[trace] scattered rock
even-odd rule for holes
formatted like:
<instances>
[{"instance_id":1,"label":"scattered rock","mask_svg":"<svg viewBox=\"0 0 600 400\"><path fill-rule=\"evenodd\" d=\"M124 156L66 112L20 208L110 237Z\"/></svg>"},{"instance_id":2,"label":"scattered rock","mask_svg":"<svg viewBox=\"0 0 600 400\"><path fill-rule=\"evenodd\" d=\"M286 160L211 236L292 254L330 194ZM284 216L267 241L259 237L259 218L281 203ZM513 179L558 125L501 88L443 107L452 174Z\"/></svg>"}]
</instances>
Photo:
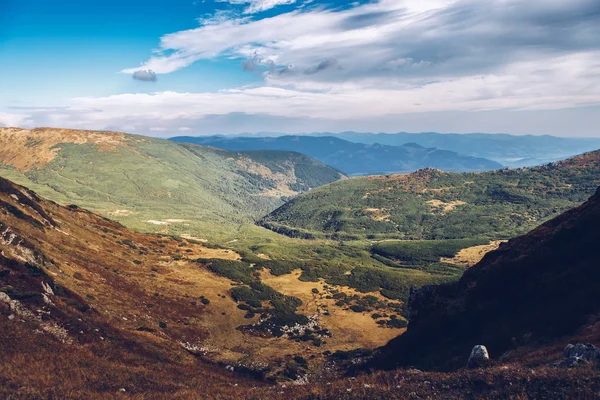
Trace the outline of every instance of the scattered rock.
<instances>
[{"instance_id":1,"label":"scattered rock","mask_svg":"<svg viewBox=\"0 0 600 400\"><path fill-rule=\"evenodd\" d=\"M591 344L582 344L580 343L575 345L569 344L566 346L563 352L563 361L561 366L570 368L585 365L592 363L596 363L600 361L600 349Z\"/></svg>"},{"instance_id":2,"label":"scattered rock","mask_svg":"<svg viewBox=\"0 0 600 400\"><path fill-rule=\"evenodd\" d=\"M468 360L468 365L467 363L468 368L478 368L482 367L486 365L490 362L490 359L488 351L486 347L482 345L476 345L472 350Z\"/></svg>"},{"instance_id":3,"label":"scattered rock","mask_svg":"<svg viewBox=\"0 0 600 400\"><path fill-rule=\"evenodd\" d=\"M11 303L11 299L9 295L3 292L0 292L0 302L7 304L9 304Z\"/></svg>"}]
</instances>

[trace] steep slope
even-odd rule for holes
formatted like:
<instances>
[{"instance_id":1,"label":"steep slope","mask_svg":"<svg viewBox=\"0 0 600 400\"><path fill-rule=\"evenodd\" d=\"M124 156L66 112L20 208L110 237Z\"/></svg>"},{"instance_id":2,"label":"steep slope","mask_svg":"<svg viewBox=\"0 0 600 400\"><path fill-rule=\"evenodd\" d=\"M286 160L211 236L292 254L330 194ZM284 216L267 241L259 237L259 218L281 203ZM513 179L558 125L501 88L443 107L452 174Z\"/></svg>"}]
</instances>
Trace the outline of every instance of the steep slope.
<instances>
[{"instance_id":1,"label":"steep slope","mask_svg":"<svg viewBox=\"0 0 600 400\"><path fill-rule=\"evenodd\" d=\"M296 198L282 206L263 219L264 226L292 236L331 236L351 238L441 239L471 238L481 236L489 238L509 238L533 228L542 222L584 201L600 183L600 150L557 163L535 168L459 174L447 173L432 169L418 171L413 174L354 178L328 185Z\"/></svg>"},{"instance_id":2,"label":"steep slope","mask_svg":"<svg viewBox=\"0 0 600 400\"><path fill-rule=\"evenodd\" d=\"M137 355L148 355L180 365L195 364L197 357L205 362L225 363L262 376L296 378L284 373L294 354L311 360L302 370L322 369L323 352L378 347L402 332L401 327L382 327L367 313L354 313L335 305L336 299L324 297L328 292L322 282L300 282L296 285L285 276L274 277L261 267L240 261L240 255L230 250L210 248L189 241L162 236L135 233L118 224L75 206L64 207L41 198L31 191L0 178L0 320L8 319L7 331L0 334L11 336L9 323L18 324L23 320L44 337L73 347L74 351L88 343L97 344L103 342L114 345L119 353L128 342ZM350 290L333 284L327 290L346 291ZM8 342L0 341L2 355ZM311 288L319 288L318 293L311 292Z\"/></svg>"},{"instance_id":3,"label":"steep slope","mask_svg":"<svg viewBox=\"0 0 600 400\"><path fill-rule=\"evenodd\" d=\"M0 375L0 397L20 399L43 398L80 399L133 398L156 399L172 398L265 399L324 399L433 397L438 398L508 397L521 398L592 398L600 386L600 376L592 370L528 369L515 364L482 371L441 374L400 370L348 379L338 379L335 369L344 353L323 364L323 353L363 344L357 340L372 318L357 320L344 313L340 319L349 319L356 331L336 342L335 323L329 326L333 335L317 346L287 338L253 334L246 328L260 322L257 316L247 318L247 301L234 302L232 296L254 272L260 272L273 287L290 288L284 277L274 277L264 271L253 271L235 260L240 256L228 250L211 249L183 240L134 233L117 224L75 206L63 207L41 198L33 192L0 178ZM541 318L536 314L531 317L536 324L548 320L560 294L576 317L566 320L567 326L579 324L587 303L580 301L599 280L591 273L582 278L579 273L589 273L598 260L586 266L584 258L555 251L565 242L575 254L588 254L598 239L599 199L557 222L547 224L544 231L525 242L513 241L506 247L522 253L534 248L542 265L557 264L567 258L578 273L565 275L563 297L556 279L543 279L550 284L533 287L555 291L555 303L550 302ZM299 377L298 384L270 385L251 376L276 373L288 379ZM490 257L484 263L520 262L519 257L507 250L505 255ZM512 278L505 281L525 292L528 283ZM274 303L288 298L276 297L261 304L267 312ZM526 306L542 303L531 295L520 303ZM320 302L317 296L307 299L301 308ZM571 270L564 265L547 269L557 273ZM496 275L484 280L487 284L501 282ZM322 283L305 282L310 287L326 288ZM266 289L250 280L249 289ZM550 328L559 326L564 321L557 317ZM397 348L388 349L396 361ZM499 313L509 323L513 316ZM546 230L556 236L548 241ZM517 314L522 310L511 303Z\"/></svg>"},{"instance_id":4,"label":"steep slope","mask_svg":"<svg viewBox=\"0 0 600 400\"><path fill-rule=\"evenodd\" d=\"M600 253L596 250L600 237L600 190L587 202L542 225L528 234L511 240L486 256L479 264L468 270L458 282L446 285L426 287L412 294L409 306L411 315L408 331L383 349L375 364L389 368L399 365L410 365L431 369L450 369L464 366L471 348L478 344L486 344L493 358L498 358L512 350L512 357L520 353L513 350L526 346L530 350L543 351L539 349L558 343L563 346L570 340L598 342L600 307ZM559 346L554 356L561 354Z\"/></svg>"},{"instance_id":5,"label":"steep slope","mask_svg":"<svg viewBox=\"0 0 600 400\"><path fill-rule=\"evenodd\" d=\"M455 172L492 170L502 168L502 164L482 158L466 156L450 151L423 147L417 144L404 144L400 146L381 145L376 143L370 144L354 143L335 137L286 136L274 138L256 138L214 136L210 137L177 137L170 139L177 142L193 143L233 150L275 150L298 151L336 168L350 175L366 175L410 172L427 167L438 168L442 170Z\"/></svg>"},{"instance_id":6,"label":"steep slope","mask_svg":"<svg viewBox=\"0 0 600 400\"><path fill-rule=\"evenodd\" d=\"M248 223L281 205L286 198L344 177L341 173L310 158L294 152L231 152L198 146L182 145L169 141L114 132L101 132L43 128L30 130L11 128L0 128L0 175L32 188L45 197L63 204L74 203L125 223L139 230L194 234L208 228L215 234L241 223Z\"/></svg>"},{"instance_id":7,"label":"steep slope","mask_svg":"<svg viewBox=\"0 0 600 400\"><path fill-rule=\"evenodd\" d=\"M528 135L486 134L477 133L469 134L412 133L381 134L345 132L334 136L348 141L367 144L379 143L384 145L399 146L408 143L416 143L425 147L435 147L449 150L475 157L481 157L496 161L508 167L516 168L540 165L555 161L600 148L600 140L595 138L576 138L556 137L547 135L537 136ZM331 136L331 134L324 133L314 135Z\"/></svg>"}]
</instances>

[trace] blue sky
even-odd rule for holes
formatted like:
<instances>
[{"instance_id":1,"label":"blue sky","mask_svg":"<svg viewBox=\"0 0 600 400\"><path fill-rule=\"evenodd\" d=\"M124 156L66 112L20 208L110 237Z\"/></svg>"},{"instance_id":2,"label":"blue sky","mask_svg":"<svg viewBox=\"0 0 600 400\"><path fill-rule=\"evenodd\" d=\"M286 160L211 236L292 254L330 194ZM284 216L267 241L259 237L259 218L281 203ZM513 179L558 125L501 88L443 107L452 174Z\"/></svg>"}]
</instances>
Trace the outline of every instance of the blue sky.
<instances>
[{"instance_id":1,"label":"blue sky","mask_svg":"<svg viewBox=\"0 0 600 400\"><path fill-rule=\"evenodd\" d=\"M110 129L158 136L250 132L370 131L375 132L423 131L459 132L498 132L600 137L600 3L596 0L486 0L386 0L353 2L306 0L195 0L148 1L0 0L0 126L55 126L88 129Z\"/></svg>"}]
</instances>

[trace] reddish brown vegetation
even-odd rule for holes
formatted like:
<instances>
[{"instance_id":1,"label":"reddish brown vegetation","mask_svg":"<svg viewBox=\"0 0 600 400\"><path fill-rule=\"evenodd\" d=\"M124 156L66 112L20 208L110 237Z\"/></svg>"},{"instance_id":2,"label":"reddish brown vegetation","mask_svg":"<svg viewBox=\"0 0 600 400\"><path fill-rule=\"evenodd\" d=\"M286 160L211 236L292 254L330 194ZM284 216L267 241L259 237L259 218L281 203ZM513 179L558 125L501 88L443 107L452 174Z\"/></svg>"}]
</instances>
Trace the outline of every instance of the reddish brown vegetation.
<instances>
[{"instance_id":1,"label":"reddish brown vegetation","mask_svg":"<svg viewBox=\"0 0 600 400\"><path fill-rule=\"evenodd\" d=\"M150 399L308 399L507 398L597 398L600 393L600 376L594 368L572 369L552 368L547 365L560 357L564 339L597 342L599 328L587 321L596 304L590 291L598 281L593 274L593 265L583 261L593 258L600 208L598 199L549 223L523 238L517 239L483 260L459 285L440 288L456 295L437 307L461 305L460 293L474 293L507 280L511 285L498 293L502 286L476 298L492 312L497 305L535 307L521 311L526 318L514 318L515 309L497 315L500 322L518 334L534 328L521 322L543 323L552 336L542 337L534 330L528 347L520 346L504 355L513 363L504 366L497 362L488 369L442 373L402 370L364 374L355 379L338 377L336 369L308 374L308 385L270 384L190 354L178 343L190 337L202 337L206 325L196 325L202 316L204 324L220 317L211 309L219 300L218 295L205 304L189 294L197 282L183 261L172 261L177 254L203 254L203 246L137 234L77 207L64 208L39 198L32 192L0 179L0 399L96 399L119 398ZM400 353L395 342L389 349L391 356L430 363L444 356L453 363L467 357L462 348L476 339L468 331L438 329L424 339L449 338L447 343L412 348L414 353ZM498 337L482 336L493 350L504 349L502 332L491 314L486 323L496 330ZM528 303L518 295L524 286L537 290ZM568 312L541 291L548 290L568 307ZM519 279L490 273L497 269L515 274ZM566 292L556 292L560 287L552 277L558 274ZM542 265L546 269L527 272L527 265ZM456 313L474 326L464 309ZM418 317L431 318L435 310L429 310ZM476 332L485 333L488 325L483 325ZM209 272L195 269L207 279ZM571 333L582 325L576 338ZM464 340L457 339L458 332L464 334ZM288 344L292 350L302 345ZM572 263L564 264L568 254ZM553 307L553 315L544 306ZM559 249L565 244L569 251ZM438 349L439 355L429 352Z\"/></svg>"}]
</instances>

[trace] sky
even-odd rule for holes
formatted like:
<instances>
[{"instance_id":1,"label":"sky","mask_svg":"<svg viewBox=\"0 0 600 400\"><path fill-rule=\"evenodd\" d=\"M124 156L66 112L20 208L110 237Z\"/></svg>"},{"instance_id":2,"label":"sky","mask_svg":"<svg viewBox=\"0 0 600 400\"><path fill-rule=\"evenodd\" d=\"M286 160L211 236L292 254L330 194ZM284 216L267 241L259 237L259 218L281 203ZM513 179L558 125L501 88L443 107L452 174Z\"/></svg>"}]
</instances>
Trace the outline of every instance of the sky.
<instances>
[{"instance_id":1,"label":"sky","mask_svg":"<svg viewBox=\"0 0 600 400\"><path fill-rule=\"evenodd\" d=\"M41 126L115 130L162 137L253 132L301 133L306 132L475 132L600 137L600 0L365 0L352 2L337 0L103 0L0 0L0 126L37 127Z\"/></svg>"}]
</instances>

